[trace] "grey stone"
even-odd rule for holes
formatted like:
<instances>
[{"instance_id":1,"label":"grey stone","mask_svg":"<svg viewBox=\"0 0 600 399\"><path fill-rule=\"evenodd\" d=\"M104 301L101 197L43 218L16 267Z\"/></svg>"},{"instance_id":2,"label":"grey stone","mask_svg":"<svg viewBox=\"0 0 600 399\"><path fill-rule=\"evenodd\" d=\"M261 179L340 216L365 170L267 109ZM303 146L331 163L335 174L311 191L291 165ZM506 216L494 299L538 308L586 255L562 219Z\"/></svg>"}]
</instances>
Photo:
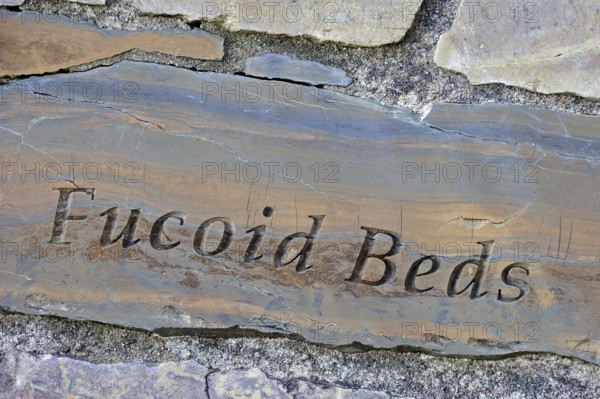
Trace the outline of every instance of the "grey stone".
<instances>
[{"instance_id":1,"label":"grey stone","mask_svg":"<svg viewBox=\"0 0 600 399\"><path fill-rule=\"evenodd\" d=\"M26 397L47 398L81 397L98 398L121 397L141 398L146 397L203 398L207 399L205 378L209 370L193 361L167 362L156 364L135 363L97 364L68 358L48 355L39 357L9 351L5 356L2 366L3 371L0 375L0 396L4 398Z\"/></svg>"},{"instance_id":2,"label":"grey stone","mask_svg":"<svg viewBox=\"0 0 600 399\"><path fill-rule=\"evenodd\" d=\"M246 75L258 77L265 77L271 79L282 79L314 85L333 85L345 87L352 83L352 79L350 79L342 69L327 66L317 62L300 60L292 57L276 54L266 54L261 56L250 58L246 61L245 72Z\"/></svg>"},{"instance_id":3,"label":"grey stone","mask_svg":"<svg viewBox=\"0 0 600 399\"><path fill-rule=\"evenodd\" d=\"M390 2L378 0L366 2L361 0L351 0L340 2L316 2L309 0L274 2L246 0L239 1L229 0L220 0L212 2L200 2L193 0L132 0L134 6L146 13L162 15L180 15L190 21L218 21L228 29L235 31L241 30L309 37L319 41L330 41L359 46L377 46L400 41L410 26L422 0L397 0Z\"/></svg>"},{"instance_id":4,"label":"grey stone","mask_svg":"<svg viewBox=\"0 0 600 399\"><path fill-rule=\"evenodd\" d=\"M106 0L68 0L68 1L76 3L86 4L93 5L104 5L106 4Z\"/></svg>"},{"instance_id":5,"label":"grey stone","mask_svg":"<svg viewBox=\"0 0 600 399\"><path fill-rule=\"evenodd\" d=\"M339 387L346 389L388 393L394 397L426 399L435 398L551 398L586 399L600 397L600 368L587 362L553 355L531 354L493 360L458 359L404 351L366 350L358 346L341 351L319 345L282 338L205 338L194 336L161 337L157 335L104 324L52 317L5 314L0 316L0 371L14 379L18 356L11 356L11 352L43 354L50 353L60 357L69 356L95 363L149 363L180 362L192 359L213 372L226 373L232 370L244 370L259 368L271 379L278 380L293 396L304 382L327 391Z\"/></svg>"},{"instance_id":6,"label":"grey stone","mask_svg":"<svg viewBox=\"0 0 600 399\"><path fill-rule=\"evenodd\" d=\"M502 0L485 3L463 0L451 30L440 37L434 60L439 66L465 74L473 84L502 83L542 93L569 93L592 98L600 98L600 81L596 78L600 72L600 36L597 31L600 20L600 4L595 0L585 0L567 3L558 0L516 3L510 0Z\"/></svg>"},{"instance_id":7,"label":"grey stone","mask_svg":"<svg viewBox=\"0 0 600 399\"><path fill-rule=\"evenodd\" d=\"M23 4L25 0L0 0L0 6L19 6Z\"/></svg>"},{"instance_id":8,"label":"grey stone","mask_svg":"<svg viewBox=\"0 0 600 399\"><path fill-rule=\"evenodd\" d=\"M225 373L213 373L208 376L208 386L210 398L233 399L252 399L256 398L267 399L293 399L281 384L274 380L270 379L259 369L229 371Z\"/></svg>"}]
</instances>

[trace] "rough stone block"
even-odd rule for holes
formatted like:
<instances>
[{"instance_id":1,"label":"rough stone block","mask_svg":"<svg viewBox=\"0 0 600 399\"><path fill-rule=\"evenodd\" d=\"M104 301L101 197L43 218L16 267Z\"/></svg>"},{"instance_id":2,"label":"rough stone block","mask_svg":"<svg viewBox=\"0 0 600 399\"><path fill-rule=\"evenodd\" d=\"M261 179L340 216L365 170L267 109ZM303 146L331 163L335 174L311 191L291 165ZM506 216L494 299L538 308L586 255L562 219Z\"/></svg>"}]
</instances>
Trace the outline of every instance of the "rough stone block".
<instances>
[{"instance_id":1,"label":"rough stone block","mask_svg":"<svg viewBox=\"0 0 600 399\"><path fill-rule=\"evenodd\" d=\"M600 20L600 4L594 0L571 2L555 0L539 2L533 1L519 3L508 0L501 0L490 2L476 2L464 0L460 4L457 16L450 31L441 36L436 50L435 61L439 66L465 74L473 84L502 83L542 93L569 93L592 98L600 98L600 82L597 78L600 71L599 56L600 36L597 31Z\"/></svg>"},{"instance_id":2,"label":"rough stone block","mask_svg":"<svg viewBox=\"0 0 600 399\"><path fill-rule=\"evenodd\" d=\"M250 31L310 37L319 41L330 41L359 46L377 46L400 41L410 26L422 0L399 0L389 1L375 0L366 2L362 0L316 2L312 0L288 0L281 2L220 0L211 2L191 0L133 0L133 5L145 13L161 15L180 15L189 21L220 21L228 29L234 31Z\"/></svg>"}]
</instances>

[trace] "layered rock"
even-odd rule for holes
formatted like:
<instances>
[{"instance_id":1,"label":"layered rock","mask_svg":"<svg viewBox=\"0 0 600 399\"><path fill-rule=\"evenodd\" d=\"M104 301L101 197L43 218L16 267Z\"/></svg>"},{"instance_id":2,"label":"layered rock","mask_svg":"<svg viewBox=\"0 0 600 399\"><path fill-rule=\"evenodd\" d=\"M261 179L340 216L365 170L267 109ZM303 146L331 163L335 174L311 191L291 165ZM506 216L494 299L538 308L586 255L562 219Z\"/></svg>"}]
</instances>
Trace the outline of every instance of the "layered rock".
<instances>
[{"instance_id":1,"label":"layered rock","mask_svg":"<svg viewBox=\"0 0 600 399\"><path fill-rule=\"evenodd\" d=\"M0 138L3 163L0 232L3 258L0 271L0 306L17 311L90 319L171 334L192 329L210 334L287 334L330 345L360 343L377 347L409 346L436 353L489 357L524 352L548 351L598 362L600 296L595 288L599 261L595 237L598 229L598 117L569 115L520 106L492 105L478 106L436 105L426 117L314 87L124 61L114 66L78 73L31 78L2 88Z\"/></svg>"},{"instance_id":2,"label":"layered rock","mask_svg":"<svg viewBox=\"0 0 600 399\"><path fill-rule=\"evenodd\" d=\"M300 60L293 57L277 54L267 54L260 56L246 59L245 74L254 77L263 77L271 79L279 79L286 80L314 85L333 85L345 87L352 83L352 79L349 78L344 70L328 66L317 62L311 61Z\"/></svg>"},{"instance_id":3,"label":"layered rock","mask_svg":"<svg viewBox=\"0 0 600 399\"><path fill-rule=\"evenodd\" d=\"M16 13L0 10L0 42L5 43L0 60L0 76L18 76L48 73L110 57L135 49L151 52L160 52L172 55L219 61L223 56L223 38L197 29L190 31L143 31L103 30L88 24L70 22L67 18L30 12Z\"/></svg>"}]
</instances>

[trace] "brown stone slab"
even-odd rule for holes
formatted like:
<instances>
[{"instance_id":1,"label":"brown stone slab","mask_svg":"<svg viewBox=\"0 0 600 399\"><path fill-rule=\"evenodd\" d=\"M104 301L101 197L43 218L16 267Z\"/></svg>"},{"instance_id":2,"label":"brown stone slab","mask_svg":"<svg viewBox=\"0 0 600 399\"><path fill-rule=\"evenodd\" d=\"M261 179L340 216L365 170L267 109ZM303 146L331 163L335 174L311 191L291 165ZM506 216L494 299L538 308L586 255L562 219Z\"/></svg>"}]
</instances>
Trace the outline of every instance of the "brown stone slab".
<instances>
[{"instance_id":1,"label":"brown stone slab","mask_svg":"<svg viewBox=\"0 0 600 399\"><path fill-rule=\"evenodd\" d=\"M2 54L0 61L0 76L17 76L48 73L120 54L133 49L137 49L149 52L160 52L172 55L219 61L223 56L223 38L197 29L190 31L132 31L99 29L89 24L73 23L63 17L28 12L16 13L0 10L0 47Z\"/></svg>"},{"instance_id":2,"label":"brown stone slab","mask_svg":"<svg viewBox=\"0 0 600 399\"><path fill-rule=\"evenodd\" d=\"M519 106L435 106L427 117L308 86L129 62L81 73L41 77L2 87L0 114L2 174L0 229L0 305L12 310L95 320L168 333L192 329L217 334L251 331L291 334L329 345L360 343L377 347L410 347L447 355L490 357L526 352L552 352L600 363L600 297L596 288L600 267L596 236L599 228L598 117L568 115Z\"/></svg>"}]
</instances>

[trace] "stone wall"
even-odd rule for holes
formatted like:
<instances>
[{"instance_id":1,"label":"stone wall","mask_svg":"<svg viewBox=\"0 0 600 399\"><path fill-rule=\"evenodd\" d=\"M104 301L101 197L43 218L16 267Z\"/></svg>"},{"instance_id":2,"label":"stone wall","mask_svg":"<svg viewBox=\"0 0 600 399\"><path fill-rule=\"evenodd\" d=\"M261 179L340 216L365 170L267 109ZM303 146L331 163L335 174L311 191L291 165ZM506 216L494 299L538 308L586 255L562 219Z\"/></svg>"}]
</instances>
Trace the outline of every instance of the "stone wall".
<instances>
[{"instance_id":1,"label":"stone wall","mask_svg":"<svg viewBox=\"0 0 600 399\"><path fill-rule=\"evenodd\" d=\"M529 2L516 6L508 0L478 4L456 0L321 3L299 2L283 14L275 7L272 22L251 23L249 2L216 1L207 10L194 2L135 0L84 1L0 0L4 32L0 31L0 79L4 96L20 96L13 89L31 77L34 83L57 74L74 74L128 61L167 65L185 69L297 83L306 90L329 90L374 101L373 110L393 116L392 107L416 113L415 121L429 116L428 127L436 128L438 113L429 114L436 103L521 105L576 115L599 115L600 84L597 79L599 6L590 0L569 8L559 1ZM159 334L87 320L88 310L77 313L28 296L24 315L6 292L5 311L0 318L0 397L113 397L129 394L133 397L184 397L215 398L254 397L281 398L420 398L443 397L492 398L599 397L600 393L596 331L569 347L575 356L591 362L545 353L539 349L498 348L489 343L460 357L447 348L436 351L429 344L379 349L356 342L342 346L310 342L301 337L249 329L233 331L203 328ZM595 135L588 146L576 143L564 153L551 139L544 143L546 151L596 164ZM580 247L573 244L572 251L587 257L595 244L586 240ZM196 275L185 273L187 288L199 285ZM552 341L546 351L571 354ZM596 324L588 318L579 325L580 330ZM294 6L309 15L294 19ZM445 111L467 119L468 111ZM267 53L288 56L262 59ZM565 261L572 243L570 237L564 254ZM475 219L460 219L456 223L475 223ZM563 229L561 213L558 253ZM584 124L594 131L595 119ZM40 13L23 18L25 11ZM28 282L34 277L19 275ZM565 330L574 328L565 322Z\"/></svg>"}]
</instances>

